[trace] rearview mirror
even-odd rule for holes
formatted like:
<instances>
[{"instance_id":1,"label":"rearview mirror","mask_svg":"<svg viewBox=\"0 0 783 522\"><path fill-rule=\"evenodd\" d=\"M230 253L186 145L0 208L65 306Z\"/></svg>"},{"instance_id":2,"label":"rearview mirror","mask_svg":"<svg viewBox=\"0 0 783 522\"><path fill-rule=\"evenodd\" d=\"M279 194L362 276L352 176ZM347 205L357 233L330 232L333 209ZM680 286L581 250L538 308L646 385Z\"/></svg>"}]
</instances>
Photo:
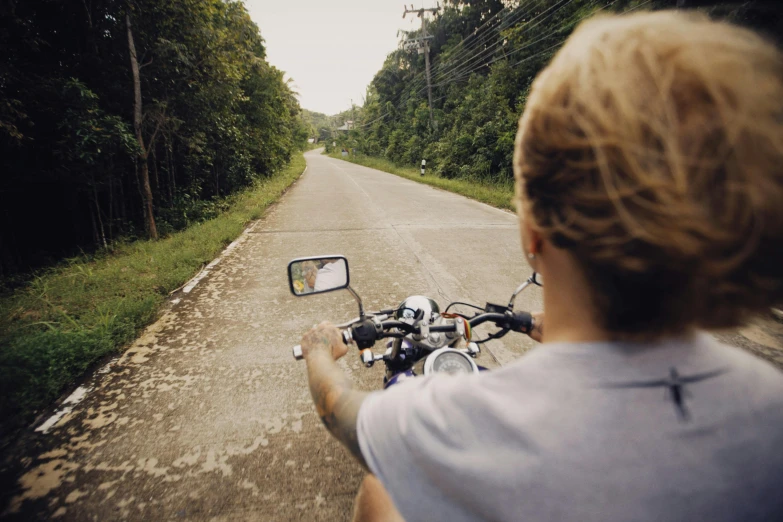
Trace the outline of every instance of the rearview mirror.
<instances>
[{"instance_id":1,"label":"rearview mirror","mask_svg":"<svg viewBox=\"0 0 783 522\"><path fill-rule=\"evenodd\" d=\"M288 264L288 271L289 287L294 296L300 296L324 293L349 287L349 273L347 260L344 256L336 255L329 255L295 259Z\"/></svg>"}]
</instances>

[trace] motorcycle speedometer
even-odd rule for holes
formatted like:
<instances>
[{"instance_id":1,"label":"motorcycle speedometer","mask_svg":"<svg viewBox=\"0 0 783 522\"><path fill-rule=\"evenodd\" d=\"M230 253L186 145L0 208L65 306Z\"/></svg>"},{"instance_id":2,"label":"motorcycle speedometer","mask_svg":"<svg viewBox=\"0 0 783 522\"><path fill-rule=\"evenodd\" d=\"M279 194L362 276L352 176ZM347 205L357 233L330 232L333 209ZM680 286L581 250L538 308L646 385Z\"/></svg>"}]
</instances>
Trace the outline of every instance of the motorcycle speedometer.
<instances>
[{"instance_id":1,"label":"motorcycle speedometer","mask_svg":"<svg viewBox=\"0 0 783 522\"><path fill-rule=\"evenodd\" d=\"M451 374L462 373L469 373L473 370L470 364L461 354L454 352L447 352L440 355L433 364L433 371L436 373L447 373Z\"/></svg>"},{"instance_id":2,"label":"motorcycle speedometer","mask_svg":"<svg viewBox=\"0 0 783 522\"><path fill-rule=\"evenodd\" d=\"M447 348L443 348L435 351L427 357L424 366L424 374L427 375L436 373L455 374L461 374L478 373L478 368L474 361L466 354L458 350Z\"/></svg>"}]
</instances>

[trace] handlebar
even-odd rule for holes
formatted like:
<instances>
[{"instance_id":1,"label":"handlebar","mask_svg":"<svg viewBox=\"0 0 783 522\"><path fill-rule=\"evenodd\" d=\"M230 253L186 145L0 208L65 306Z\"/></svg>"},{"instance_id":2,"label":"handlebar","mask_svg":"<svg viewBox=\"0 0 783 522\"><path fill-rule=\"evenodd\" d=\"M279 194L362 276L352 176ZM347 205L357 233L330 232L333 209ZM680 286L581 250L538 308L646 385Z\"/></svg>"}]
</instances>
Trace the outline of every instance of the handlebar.
<instances>
[{"instance_id":1,"label":"handlebar","mask_svg":"<svg viewBox=\"0 0 783 522\"><path fill-rule=\"evenodd\" d=\"M342 332L343 340L347 345L354 341L360 349L370 348L380 339L392 337L402 337L409 334L421 334L421 327L401 321L392 320L379 322L368 319L360 323L354 324ZM467 320L471 327L475 327L487 322L493 322L504 330L527 333L532 329L532 315L526 312L515 312L507 310L503 313L487 313L481 314ZM457 323L442 325L429 325L429 332L438 333L457 332ZM301 344L293 347L293 355L296 360L301 360L303 356Z\"/></svg>"},{"instance_id":2,"label":"handlebar","mask_svg":"<svg viewBox=\"0 0 783 522\"><path fill-rule=\"evenodd\" d=\"M527 333L532 326L532 315L526 312L509 312L505 313L485 313L467 320L471 327L478 326L486 322L493 322L499 326L516 332ZM381 323L384 331L388 329L395 328L402 330L407 334L416 334L420 333L420 327L399 321L385 321ZM448 324L446 325L433 325L429 327L429 332L454 332L458 327L454 324Z\"/></svg>"}]
</instances>

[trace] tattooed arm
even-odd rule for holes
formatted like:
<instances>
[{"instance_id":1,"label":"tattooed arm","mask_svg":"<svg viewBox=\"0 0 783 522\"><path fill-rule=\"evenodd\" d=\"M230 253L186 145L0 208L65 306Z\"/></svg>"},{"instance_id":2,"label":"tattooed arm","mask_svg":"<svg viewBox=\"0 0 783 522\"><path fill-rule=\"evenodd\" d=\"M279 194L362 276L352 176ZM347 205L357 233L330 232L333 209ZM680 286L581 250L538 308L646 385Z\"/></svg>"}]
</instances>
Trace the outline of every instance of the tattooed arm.
<instances>
[{"instance_id":1,"label":"tattooed arm","mask_svg":"<svg viewBox=\"0 0 783 522\"><path fill-rule=\"evenodd\" d=\"M538 342L542 342L543 338L544 316L544 312L536 312L532 313L533 319L533 326L531 330L528 334L532 339Z\"/></svg>"},{"instance_id":2,"label":"tattooed arm","mask_svg":"<svg viewBox=\"0 0 783 522\"><path fill-rule=\"evenodd\" d=\"M319 416L332 435L345 445L364 468L369 470L359 447L357 433L357 421L359 408L368 393L353 389L353 384L334 361L347 353L347 347L343 342L339 331L329 323L324 322L311 330L303 337L301 345L307 365L310 390Z\"/></svg>"}]
</instances>

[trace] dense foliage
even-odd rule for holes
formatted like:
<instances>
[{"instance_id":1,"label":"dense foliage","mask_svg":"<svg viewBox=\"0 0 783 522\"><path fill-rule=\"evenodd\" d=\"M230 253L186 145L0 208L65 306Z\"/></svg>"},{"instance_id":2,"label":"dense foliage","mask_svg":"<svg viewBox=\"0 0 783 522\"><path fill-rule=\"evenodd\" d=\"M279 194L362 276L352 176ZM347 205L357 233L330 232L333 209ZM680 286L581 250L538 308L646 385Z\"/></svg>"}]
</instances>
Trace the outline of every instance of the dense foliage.
<instances>
[{"instance_id":1,"label":"dense foliage","mask_svg":"<svg viewBox=\"0 0 783 522\"><path fill-rule=\"evenodd\" d=\"M52 262L61 256L104 247L119 237L155 235L153 225L161 235L215 215L224 206L222 198L281 168L304 143L308 133L295 96L280 72L266 62L263 40L242 3L235 0L10 0L0 3L0 165L0 277ZM136 99L130 48L135 47L141 99ZM150 198L145 197L145 176L149 178ZM139 108L138 129L134 128L135 110ZM150 216L146 211L147 198L151 205Z\"/></svg>"},{"instance_id":2,"label":"dense foliage","mask_svg":"<svg viewBox=\"0 0 783 522\"><path fill-rule=\"evenodd\" d=\"M359 109L354 110L350 109L337 114L330 116L320 113L309 111L303 108L303 117L307 124L311 137L316 137L318 141L329 142L333 139L334 130L344 125L347 120L351 120L353 112L355 114Z\"/></svg>"},{"instance_id":3,"label":"dense foliage","mask_svg":"<svg viewBox=\"0 0 783 522\"><path fill-rule=\"evenodd\" d=\"M331 129L335 126L333 118L324 114L303 109L303 118L307 125L310 137L318 138L319 141L331 138Z\"/></svg>"},{"instance_id":4,"label":"dense foliage","mask_svg":"<svg viewBox=\"0 0 783 522\"><path fill-rule=\"evenodd\" d=\"M434 125L430 125L423 55L411 50L400 49L390 53L369 87L357 130L339 135L337 144L373 156L382 156L400 165L416 165L426 158L428 167L444 177L506 183L512 178L511 159L518 118L523 111L529 88L534 78L581 20L599 12L622 12L639 9L674 8L678 0L448 0L428 26L431 48ZM779 3L762 0L739 3L702 0L680 0L680 5L703 8L712 14L748 24L774 37L783 34L782 9ZM421 37L420 31L407 34L408 38Z\"/></svg>"}]
</instances>

